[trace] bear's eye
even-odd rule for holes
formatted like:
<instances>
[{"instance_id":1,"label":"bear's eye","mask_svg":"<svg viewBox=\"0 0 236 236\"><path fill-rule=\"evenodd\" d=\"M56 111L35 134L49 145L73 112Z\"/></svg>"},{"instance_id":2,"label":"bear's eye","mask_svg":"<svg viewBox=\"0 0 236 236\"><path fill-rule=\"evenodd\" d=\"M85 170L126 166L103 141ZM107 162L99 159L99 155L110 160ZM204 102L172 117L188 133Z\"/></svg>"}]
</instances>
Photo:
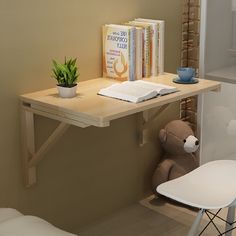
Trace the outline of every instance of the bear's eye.
<instances>
[{"instance_id":1,"label":"bear's eye","mask_svg":"<svg viewBox=\"0 0 236 236\"><path fill-rule=\"evenodd\" d=\"M186 143L186 139L184 139L183 142Z\"/></svg>"}]
</instances>

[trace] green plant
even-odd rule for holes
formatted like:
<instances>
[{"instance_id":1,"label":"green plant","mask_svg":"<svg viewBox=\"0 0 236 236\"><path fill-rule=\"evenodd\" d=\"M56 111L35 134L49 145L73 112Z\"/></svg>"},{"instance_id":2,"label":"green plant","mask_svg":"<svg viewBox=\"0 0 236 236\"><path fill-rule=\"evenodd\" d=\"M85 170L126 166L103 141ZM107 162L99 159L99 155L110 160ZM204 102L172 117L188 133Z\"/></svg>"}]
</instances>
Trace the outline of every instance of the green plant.
<instances>
[{"instance_id":1,"label":"green plant","mask_svg":"<svg viewBox=\"0 0 236 236\"><path fill-rule=\"evenodd\" d=\"M71 87L75 86L79 76L78 67L77 69L76 62L77 58L68 60L65 58L64 64L58 63L57 61L53 60L53 67L52 69L53 73L52 77L56 79L58 83L59 86L66 87Z\"/></svg>"}]
</instances>

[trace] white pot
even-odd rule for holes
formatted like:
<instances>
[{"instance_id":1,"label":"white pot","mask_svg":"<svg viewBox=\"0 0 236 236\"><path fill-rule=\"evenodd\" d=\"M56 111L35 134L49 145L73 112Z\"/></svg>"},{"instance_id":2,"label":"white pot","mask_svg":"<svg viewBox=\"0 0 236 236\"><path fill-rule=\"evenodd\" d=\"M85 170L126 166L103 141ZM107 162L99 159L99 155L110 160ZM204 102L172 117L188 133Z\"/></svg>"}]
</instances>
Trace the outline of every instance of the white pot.
<instances>
[{"instance_id":1,"label":"white pot","mask_svg":"<svg viewBox=\"0 0 236 236\"><path fill-rule=\"evenodd\" d=\"M65 87L57 85L58 93L59 91L59 96L63 98L71 98L76 96L77 88L77 83L75 86L68 88L70 87Z\"/></svg>"}]
</instances>

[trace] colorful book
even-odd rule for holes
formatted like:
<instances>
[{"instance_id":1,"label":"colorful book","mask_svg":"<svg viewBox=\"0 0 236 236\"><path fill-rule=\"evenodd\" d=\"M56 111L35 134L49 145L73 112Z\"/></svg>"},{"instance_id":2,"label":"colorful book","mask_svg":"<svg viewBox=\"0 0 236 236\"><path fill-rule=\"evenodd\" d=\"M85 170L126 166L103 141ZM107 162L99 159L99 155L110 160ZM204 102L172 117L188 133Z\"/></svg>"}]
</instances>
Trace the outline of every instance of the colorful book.
<instances>
[{"instance_id":1,"label":"colorful book","mask_svg":"<svg viewBox=\"0 0 236 236\"><path fill-rule=\"evenodd\" d=\"M158 75L158 27L157 23L148 22L144 22L147 24L151 26L150 39L151 45L150 60L150 64L151 76L154 77ZM138 21L138 20L136 21L141 22L143 21Z\"/></svg>"},{"instance_id":2,"label":"colorful book","mask_svg":"<svg viewBox=\"0 0 236 236\"><path fill-rule=\"evenodd\" d=\"M123 81L128 80L132 81L135 80L136 74L136 54L135 50L136 40L136 31L135 27L129 26L110 24L103 26L103 76L116 79Z\"/></svg>"},{"instance_id":3,"label":"colorful book","mask_svg":"<svg viewBox=\"0 0 236 236\"><path fill-rule=\"evenodd\" d=\"M138 18L134 20L136 21L149 23L154 25L153 26L152 28L154 31L157 30L157 39L156 37L156 33L154 39L157 43L157 48L156 53L157 51L158 56L156 57L158 61L157 64L157 72L159 74L163 74L164 72L164 42L165 26L165 22L162 20L154 20L148 19ZM152 68L153 72L155 71L156 69ZM155 61L155 59L153 57L154 63ZM156 43L153 44L156 45ZM155 50L154 51L155 53Z\"/></svg>"},{"instance_id":4,"label":"colorful book","mask_svg":"<svg viewBox=\"0 0 236 236\"><path fill-rule=\"evenodd\" d=\"M140 27L136 27L136 80L142 79L142 73L143 75L142 71L143 57L143 37L142 28Z\"/></svg>"},{"instance_id":5,"label":"colorful book","mask_svg":"<svg viewBox=\"0 0 236 236\"><path fill-rule=\"evenodd\" d=\"M143 75L143 70L142 66L143 62L143 28L141 27L135 26L136 32L136 43L135 47L136 55L136 74L135 79L137 80L142 79ZM125 23L125 25L131 25L133 24Z\"/></svg>"},{"instance_id":6,"label":"colorful book","mask_svg":"<svg viewBox=\"0 0 236 236\"><path fill-rule=\"evenodd\" d=\"M143 50L143 60L142 71L143 77L150 77L151 73L151 54L152 50L151 33L151 28L150 24L143 22L130 21L128 24L133 26L140 27L143 29Z\"/></svg>"}]
</instances>

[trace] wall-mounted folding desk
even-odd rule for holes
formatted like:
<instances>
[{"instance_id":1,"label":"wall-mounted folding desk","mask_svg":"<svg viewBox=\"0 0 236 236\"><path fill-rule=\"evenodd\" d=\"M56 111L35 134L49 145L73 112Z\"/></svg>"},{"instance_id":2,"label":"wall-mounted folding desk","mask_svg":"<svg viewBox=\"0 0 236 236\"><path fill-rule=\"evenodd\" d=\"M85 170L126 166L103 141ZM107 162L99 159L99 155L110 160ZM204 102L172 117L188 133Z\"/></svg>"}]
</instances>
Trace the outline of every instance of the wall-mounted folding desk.
<instances>
[{"instance_id":1,"label":"wall-mounted folding desk","mask_svg":"<svg viewBox=\"0 0 236 236\"><path fill-rule=\"evenodd\" d=\"M22 115L23 153L23 160L26 186L30 186L36 183L36 166L43 157L47 150L60 138L70 125L74 125L83 128L90 126L103 127L109 126L113 120L133 114L146 111L156 107L160 107L159 112L151 117L145 119L142 125L145 127L149 121L154 119L168 104L188 97L211 91L218 91L220 88L220 83L215 81L205 80L200 79L198 84L185 85L179 84L175 84L171 81L177 75L164 73L166 74L153 78L149 78L144 80L160 83L177 87L179 92L156 98L140 103L136 104L97 95L98 91L102 88L109 86L118 81L104 78L99 78L86 81L79 83L77 94L76 98L64 99L59 97L56 88L36 92L20 96L21 101ZM39 149L35 151L34 114L39 115L60 121L60 124Z\"/></svg>"}]
</instances>

